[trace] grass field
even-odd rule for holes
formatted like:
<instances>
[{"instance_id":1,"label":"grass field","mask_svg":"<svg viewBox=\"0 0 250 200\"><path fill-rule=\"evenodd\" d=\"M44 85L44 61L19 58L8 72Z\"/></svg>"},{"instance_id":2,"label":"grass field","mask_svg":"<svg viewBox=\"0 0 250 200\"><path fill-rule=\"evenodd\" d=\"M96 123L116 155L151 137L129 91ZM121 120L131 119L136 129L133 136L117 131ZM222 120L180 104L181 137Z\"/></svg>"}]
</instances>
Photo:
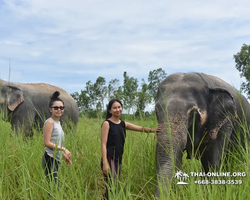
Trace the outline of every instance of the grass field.
<instances>
[{"instance_id":1,"label":"grass field","mask_svg":"<svg viewBox=\"0 0 250 200\"><path fill-rule=\"evenodd\" d=\"M11 136L11 128L9 123L0 120L0 171L1 175L0 182L0 199L47 199L47 194L51 192L51 199L84 199L89 200L101 199L105 184L103 178L100 166L100 160L101 156L100 147L100 128L102 121L101 119L94 119L80 118L79 124L76 132L64 131L70 133L66 135L65 142L66 147L71 151L73 164L69 168L63 161L61 170L59 175L60 179L60 190L55 192L48 185L42 169L41 161L44 151L42 131L35 131L33 138L27 138ZM154 134L142 133L127 131L127 136L121 174L116 193L113 194L111 199L123 200L124 199L139 200L154 199L156 180L156 162L155 158L156 140ZM223 177L212 179L223 180L241 180L243 184L195 184L195 181L207 180L200 177L189 177L187 181L189 185L177 185L178 180L173 178L171 190L168 193L168 199L239 199L245 200L250 198L250 181L249 177L250 167L250 156L246 151L240 150L230 156L228 163L223 163L221 171L238 172L246 172L246 177L237 177L233 178ZM190 175L190 172L202 172L201 165L199 161L193 159L187 161L184 154L183 161L183 167L182 171ZM135 124L150 127L157 127L156 119L147 121L129 121ZM163 197L160 199L167 199Z\"/></svg>"}]
</instances>

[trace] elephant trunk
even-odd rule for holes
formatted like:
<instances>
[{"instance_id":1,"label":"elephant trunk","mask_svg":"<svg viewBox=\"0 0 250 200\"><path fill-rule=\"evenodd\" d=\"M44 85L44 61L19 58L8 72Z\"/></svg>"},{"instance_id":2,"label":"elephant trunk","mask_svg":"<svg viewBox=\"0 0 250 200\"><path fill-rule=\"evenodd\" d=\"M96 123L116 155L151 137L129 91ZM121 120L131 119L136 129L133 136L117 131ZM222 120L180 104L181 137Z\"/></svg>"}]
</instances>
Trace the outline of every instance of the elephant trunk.
<instances>
[{"instance_id":1,"label":"elephant trunk","mask_svg":"<svg viewBox=\"0 0 250 200\"><path fill-rule=\"evenodd\" d=\"M169 121L162 126L162 130L158 133L157 140L157 177L158 181L156 189L156 196L158 197L161 195L166 196L168 183L170 182L176 169L181 169L182 163L182 158L183 152L186 146L187 140L187 131L186 127L188 126L188 117L186 116L178 117L169 117Z\"/></svg>"}]
</instances>

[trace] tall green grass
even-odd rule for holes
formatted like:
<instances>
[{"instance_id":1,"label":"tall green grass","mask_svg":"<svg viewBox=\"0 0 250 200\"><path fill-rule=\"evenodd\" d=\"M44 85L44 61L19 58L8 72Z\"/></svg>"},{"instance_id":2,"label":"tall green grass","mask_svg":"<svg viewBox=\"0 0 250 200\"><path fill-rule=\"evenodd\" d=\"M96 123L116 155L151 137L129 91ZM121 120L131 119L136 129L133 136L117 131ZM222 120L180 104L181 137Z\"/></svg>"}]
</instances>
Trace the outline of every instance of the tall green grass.
<instances>
[{"instance_id":1,"label":"tall green grass","mask_svg":"<svg viewBox=\"0 0 250 200\"><path fill-rule=\"evenodd\" d=\"M62 163L59 175L60 181L60 186L59 191L55 191L48 185L44 175L41 162L44 151L42 132L35 130L35 135L31 138L22 137L20 133L18 137L11 133L11 127L9 123L0 120L0 171L1 175L0 182L0 199L46 199L49 192L51 195L51 199L100 199L105 190L105 184L100 166L101 151L100 150L101 142L100 129L102 120L98 119L89 119L81 117L76 131L65 129L66 136L65 141L66 148L70 150L72 154L72 167L66 166L65 162ZM156 181L156 138L154 134L141 133L137 132L127 131L127 136L121 172L117 187L112 188L111 199L124 199L139 200L154 199ZM194 183L195 180L202 180L202 177L190 177L187 181L190 185L176 185L177 180L173 179L171 185L171 190L168 191L168 199L249 199L250 193L250 185L249 172L250 157L246 150L242 150L232 153L229 159L222 164L222 170L233 172L247 172L247 177L237 177L234 179L240 179L244 182L240 185L199 185ZM201 172L202 170L200 162L194 159L186 160L184 154L183 161L183 171L187 173L192 172ZM157 127L157 120L151 120L149 121L129 121L135 124L150 127ZM218 179L227 179L222 177ZM162 196L161 199L166 199Z\"/></svg>"}]
</instances>

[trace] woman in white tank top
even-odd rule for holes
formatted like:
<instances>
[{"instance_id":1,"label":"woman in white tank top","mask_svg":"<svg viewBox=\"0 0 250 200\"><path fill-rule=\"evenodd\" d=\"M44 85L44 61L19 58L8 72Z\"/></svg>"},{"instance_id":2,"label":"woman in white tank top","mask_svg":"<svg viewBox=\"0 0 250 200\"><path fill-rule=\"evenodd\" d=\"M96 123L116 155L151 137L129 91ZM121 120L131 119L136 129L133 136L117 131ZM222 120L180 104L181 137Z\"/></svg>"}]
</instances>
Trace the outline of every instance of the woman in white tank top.
<instances>
[{"instance_id":1,"label":"woman in white tank top","mask_svg":"<svg viewBox=\"0 0 250 200\"><path fill-rule=\"evenodd\" d=\"M64 145L64 133L61 126L60 121L60 117L63 115L64 111L64 103L59 97L60 93L57 91L52 94L50 103L49 108L51 115L51 117L45 121L44 126L43 132L43 136L45 148L45 152L42 159L42 163L45 174L47 179L49 183L54 180L55 184L57 188L57 190L59 185L58 180L58 173L59 171L62 158L63 157L66 162L69 166L72 164L71 159L71 155L70 151L65 148Z\"/></svg>"}]
</instances>

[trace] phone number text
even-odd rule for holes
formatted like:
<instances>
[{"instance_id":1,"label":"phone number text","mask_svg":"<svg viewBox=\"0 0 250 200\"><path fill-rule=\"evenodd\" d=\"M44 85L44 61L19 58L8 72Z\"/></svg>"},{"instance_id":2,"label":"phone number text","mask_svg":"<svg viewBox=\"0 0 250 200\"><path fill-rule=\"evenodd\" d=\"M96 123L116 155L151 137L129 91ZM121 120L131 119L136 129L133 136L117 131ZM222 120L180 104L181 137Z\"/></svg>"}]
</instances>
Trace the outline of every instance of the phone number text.
<instances>
[{"instance_id":1,"label":"phone number text","mask_svg":"<svg viewBox=\"0 0 250 200\"><path fill-rule=\"evenodd\" d=\"M214 184L215 185L221 185L225 184L230 185L241 185L243 183L242 180L198 180L194 182L195 184L202 185Z\"/></svg>"}]
</instances>

